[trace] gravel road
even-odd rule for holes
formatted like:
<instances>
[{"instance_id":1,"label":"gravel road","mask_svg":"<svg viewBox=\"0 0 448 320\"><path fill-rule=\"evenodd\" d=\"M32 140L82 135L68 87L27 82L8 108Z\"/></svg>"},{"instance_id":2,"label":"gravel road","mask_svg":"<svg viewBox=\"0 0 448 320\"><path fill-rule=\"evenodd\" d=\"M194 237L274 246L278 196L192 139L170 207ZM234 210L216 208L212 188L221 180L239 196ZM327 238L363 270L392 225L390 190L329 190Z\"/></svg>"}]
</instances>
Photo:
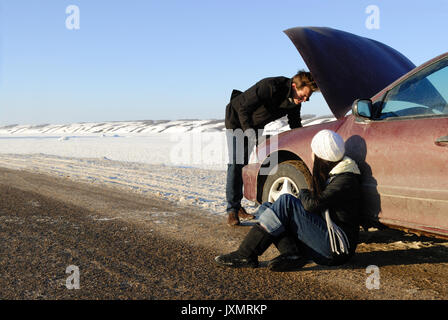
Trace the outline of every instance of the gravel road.
<instances>
[{"instance_id":1,"label":"gravel road","mask_svg":"<svg viewBox=\"0 0 448 320\"><path fill-rule=\"evenodd\" d=\"M226 226L222 216L212 215L193 206L177 205L156 197L146 196L122 189L72 181L66 178L0 168L0 299L81 299L218 300L246 300L397 299L448 299L448 241L410 235L392 230L362 232L357 254L348 264L338 267L321 267L311 262L299 271L272 274L265 266L265 262L278 254L273 246L259 259L264 262L258 269L228 269L217 266L213 260L216 255L234 250L249 230L250 223L232 228ZM371 280L376 275L377 283Z\"/></svg>"}]
</instances>

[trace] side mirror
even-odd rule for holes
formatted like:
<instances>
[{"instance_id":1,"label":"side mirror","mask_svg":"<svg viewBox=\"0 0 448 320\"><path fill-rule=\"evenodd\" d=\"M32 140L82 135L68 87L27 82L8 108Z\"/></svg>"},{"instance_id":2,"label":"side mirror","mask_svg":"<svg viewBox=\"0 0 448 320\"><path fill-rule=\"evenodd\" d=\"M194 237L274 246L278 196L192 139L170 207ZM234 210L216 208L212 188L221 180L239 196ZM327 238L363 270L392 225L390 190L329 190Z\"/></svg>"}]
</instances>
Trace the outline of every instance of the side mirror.
<instances>
[{"instance_id":1,"label":"side mirror","mask_svg":"<svg viewBox=\"0 0 448 320\"><path fill-rule=\"evenodd\" d=\"M356 117L360 117L370 119L372 118L371 109L372 111L372 101L369 99L359 99L355 100L352 106L352 114Z\"/></svg>"}]
</instances>

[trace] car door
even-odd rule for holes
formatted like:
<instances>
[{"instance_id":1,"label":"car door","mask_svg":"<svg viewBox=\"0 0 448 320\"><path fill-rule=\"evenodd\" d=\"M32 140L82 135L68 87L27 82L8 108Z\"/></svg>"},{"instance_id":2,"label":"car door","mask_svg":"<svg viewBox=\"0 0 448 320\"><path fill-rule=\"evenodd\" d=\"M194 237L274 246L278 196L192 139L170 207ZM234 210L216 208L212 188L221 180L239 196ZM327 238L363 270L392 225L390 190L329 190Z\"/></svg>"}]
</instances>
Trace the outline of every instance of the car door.
<instances>
[{"instance_id":1,"label":"car door","mask_svg":"<svg viewBox=\"0 0 448 320\"><path fill-rule=\"evenodd\" d=\"M448 68L448 56L420 70L397 84L387 92L383 99L374 104L372 119L365 121L353 117L341 130L342 135L348 142L348 148L361 163L361 170L368 173L363 183L370 200L369 208L378 207L380 222L388 225L399 226L405 229L426 231L448 235ZM350 139L356 139L355 144L350 145ZM379 196L374 199L375 193Z\"/></svg>"}]
</instances>

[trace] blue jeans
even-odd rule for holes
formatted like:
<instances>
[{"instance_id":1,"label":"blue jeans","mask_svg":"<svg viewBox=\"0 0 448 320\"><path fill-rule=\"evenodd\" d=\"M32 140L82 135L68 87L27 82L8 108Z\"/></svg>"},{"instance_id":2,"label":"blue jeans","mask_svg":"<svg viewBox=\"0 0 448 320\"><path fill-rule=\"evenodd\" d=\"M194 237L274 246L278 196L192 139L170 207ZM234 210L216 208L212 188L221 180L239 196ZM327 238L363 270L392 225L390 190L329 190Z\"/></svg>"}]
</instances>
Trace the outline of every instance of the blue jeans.
<instances>
[{"instance_id":1,"label":"blue jeans","mask_svg":"<svg viewBox=\"0 0 448 320\"><path fill-rule=\"evenodd\" d=\"M303 245L304 255L309 256L312 260L318 264L327 265L338 265L344 263L350 258L352 254L347 255L345 254L339 255L333 254L330 244L329 235L325 219L320 215L308 212L304 208L300 200L292 195L288 194L284 194L277 199L274 203L267 202L262 204L258 210L260 224L273 236L278 236L287 231L295 234Z\"/></svg>"}]
</instances>

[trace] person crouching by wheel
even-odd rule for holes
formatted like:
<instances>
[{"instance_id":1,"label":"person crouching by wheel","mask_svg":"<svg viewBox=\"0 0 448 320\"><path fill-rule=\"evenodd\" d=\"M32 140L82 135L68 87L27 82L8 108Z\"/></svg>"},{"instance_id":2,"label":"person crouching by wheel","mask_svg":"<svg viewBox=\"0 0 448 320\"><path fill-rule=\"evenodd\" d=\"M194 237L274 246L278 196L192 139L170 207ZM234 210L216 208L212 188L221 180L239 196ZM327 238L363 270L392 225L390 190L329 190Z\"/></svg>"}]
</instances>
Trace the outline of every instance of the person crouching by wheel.
<instances>
[{"instance_id":1,"label":"person crouching by wheel","mask_svg":"<svg viewBox=\"0 0 448 320\"><path fill-rule=\"evenodd\" d=\"M302 267L311 259L316 263L322 265L340 265L345 263L353 256L358 242L359 230L359 214L361 202L360 171L355 161L345 155L345 143L340 135L330 130L322 130L313 137L311 144L314 160L312 186L311 190L301 189L298 197L288 194L281 195L274 203L266 202L262 204L258 210L259 218L259 223L252 227L236 251L229 254L217 256L215 260L220 266L239 267L258 267L258 258L273 242L281 254L268 263L268 268L273 271L283 271L292 270Z\"/></svg>"}]
</instances>

